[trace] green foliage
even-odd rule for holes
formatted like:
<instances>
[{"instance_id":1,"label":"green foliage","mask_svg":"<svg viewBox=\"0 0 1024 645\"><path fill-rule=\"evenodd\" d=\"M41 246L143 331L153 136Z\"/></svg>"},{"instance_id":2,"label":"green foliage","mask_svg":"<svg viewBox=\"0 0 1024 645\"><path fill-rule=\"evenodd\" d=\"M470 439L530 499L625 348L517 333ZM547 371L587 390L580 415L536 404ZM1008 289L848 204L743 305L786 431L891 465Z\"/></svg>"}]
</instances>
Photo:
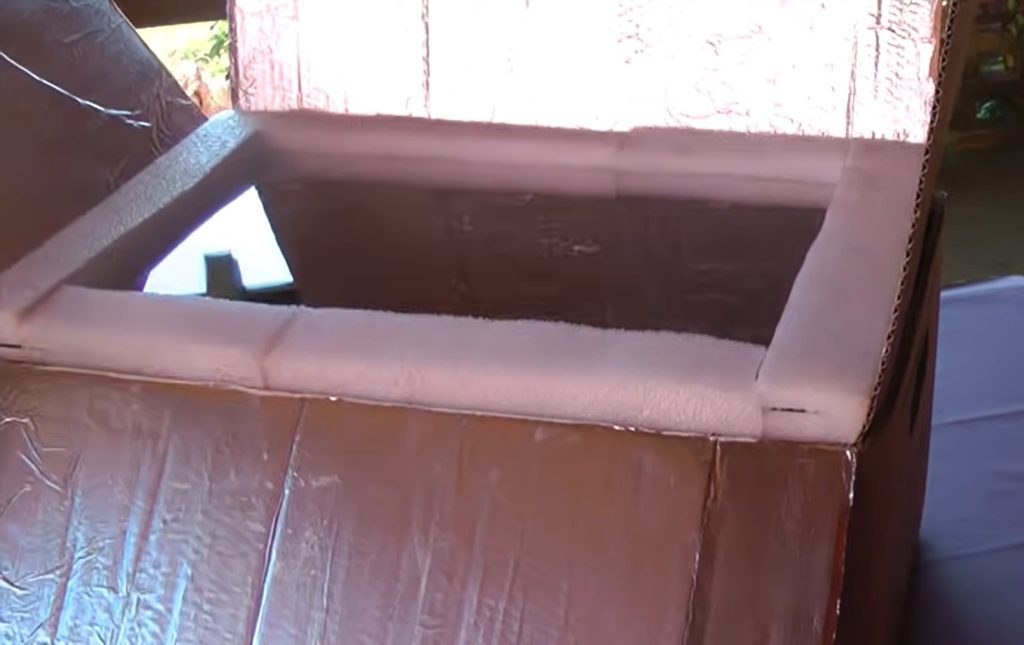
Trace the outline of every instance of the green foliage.
<instances>
[{"instance_id":1,"label":"green foliage","mask_svg":"<svg viewBox=\"0 0 1024 645\"><path fill-rule=\"evenodd\" d=\"M205 38L190 40L180 52L171 52L172 56L179 55L182 59L191 60L202 66L213 77L224 78L228 76L230 67L228 46L230 39L227 21L218 21L211 24L208 29Z\"/></svg>"},{"instance_id":2,"label":"green foliage","mask_svg":"<svg viewBox=\"0 0 1024 645\"><path fill-rule=\"evenodd\" d=\"M226 79L229 71L229 47L230 37L227 20L142 29L139 33L150 48L164 63L170 70L176 70L181 62L188 61L196 63L203 71L207 79Z\"/></svg>"}]
</instances>

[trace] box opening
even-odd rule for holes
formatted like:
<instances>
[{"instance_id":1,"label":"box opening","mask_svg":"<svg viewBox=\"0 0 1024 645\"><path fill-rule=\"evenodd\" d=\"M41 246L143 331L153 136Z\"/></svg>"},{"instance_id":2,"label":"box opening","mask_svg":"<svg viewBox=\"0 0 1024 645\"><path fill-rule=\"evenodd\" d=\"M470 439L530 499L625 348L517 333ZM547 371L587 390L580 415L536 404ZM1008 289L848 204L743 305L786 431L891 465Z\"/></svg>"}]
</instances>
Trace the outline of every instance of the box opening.
<instances>
[{"instance_id":1,"label":"box opening","mask_svg":"<svg viewBox=\"0 0 1024 645\"><path fill-rule=\"evenodd\" d=\"M506 319L558 321L604 328L687 332L768 345L808 248L820 229L825 209L739 204L703 200L638 197L594 197L431 188L359 181L292 181L266 183L260 190L279 251L264 222L261 207L252 190L213 216L150 272L147 291L184 294L177 271L189 274L198 295L268 303ZM231 251L232 258L207 257L205 286L195 279L204 270L204 253ZM234 260L239 269L232 285Z\"/></svg>"}]
</instances>

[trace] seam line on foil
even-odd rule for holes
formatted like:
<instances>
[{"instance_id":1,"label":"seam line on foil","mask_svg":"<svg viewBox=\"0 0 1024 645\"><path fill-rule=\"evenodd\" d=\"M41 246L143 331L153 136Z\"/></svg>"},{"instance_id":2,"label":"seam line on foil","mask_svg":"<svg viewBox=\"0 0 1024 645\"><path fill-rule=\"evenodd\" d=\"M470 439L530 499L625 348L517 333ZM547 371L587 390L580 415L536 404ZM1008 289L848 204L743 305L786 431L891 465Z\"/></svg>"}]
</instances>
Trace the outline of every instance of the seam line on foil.
<instances>
[{"instance_id":1,"label":"seam line on foil","mask_svg":"<svg viewBox=\"0 0 1024 645\"><path fill-rule=\"evenodd\" d=\"M51 90L77 103L81 106L91 109L108 117L114 118L134 128L152 128L152 123L132 118L137 114L132 111L108 108L86 99L81 98L37 74L30 69L22 65L12 58L4 51L0 49L0 58L31 79L41 84Z\"/></svg>"},{"instance_id":2,"label":"seam line on foil","mask_svg":"<svg viewBox=\"0 0 1024 645\"><path fill-rule=\"evenodd\" d=\"M300 309L299 307L292 307L287 318L275 329L273 330L264 346L260 350L256 360L261 387L265 389L269 389L268 371L267 362L272 353L277 349L298 316Z\"/></svg>"},{"instance_id":3,"label":"seam line on foil","mask_svg":"<svg viewBox=\"0 0 1024 645\"><path fill-rule=\"evenodd\" d=\"M289 455L270 529L264 551L264 562L257 593L256 612L251 622L246 642L256 644L264 626L269 588L277 558L277 551L283 530L284 519L287 513L292 485L297 448L309 403L304 400L301 404L289 450Z\"/></svg>"},{"instance_id":4,"label":"seam line on foil","mask_svg":"<svg viewBox=\"0 0 1024 645\"><path fill-rule=\"evenodd\" d=\"M704 504L702 509L698 536L693 561L693 565L691 577L691 587L687 604L686 623L684 627L682 645L689 643L691 631L694 621L694 610L697 596L700 573L701 556L712 507L717 496L717 482L719 475L721 455L721 442L717 439L712 440L713 451L705 488Z\"/></svg>"}]
</instances>

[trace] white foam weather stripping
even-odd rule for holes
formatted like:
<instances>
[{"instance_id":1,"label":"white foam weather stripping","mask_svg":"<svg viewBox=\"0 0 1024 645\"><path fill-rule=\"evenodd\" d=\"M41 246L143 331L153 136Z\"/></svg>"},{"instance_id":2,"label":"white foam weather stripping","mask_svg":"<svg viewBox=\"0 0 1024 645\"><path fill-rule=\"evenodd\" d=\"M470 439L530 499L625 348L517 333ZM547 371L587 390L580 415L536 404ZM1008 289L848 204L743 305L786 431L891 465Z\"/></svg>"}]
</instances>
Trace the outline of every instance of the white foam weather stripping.
<instances>
[{"instance_id":1,"label":"white foam weather stripping","mask_svg":"<svg viewBox=\"0 0 1024 645\"><path fill-rule=\"evenodd\" d=\"M48 242L0 275L0 343L7 358L51 365L459 410L645 428L660 431L850 443L861 433L886 340L912 216L923 146L903 143L686 131L593 132L390 118L293 113L260 115L228 114L215 118ZM824 224L798 276L772 342L768 348L697 334L612 330L538 321L503 321L334 309L313 310L88 289L164 255L214 212L256 182L298 178L373 180L420 186L600 196L634 195L827 208Z\"/></svg>"}]
</instances>

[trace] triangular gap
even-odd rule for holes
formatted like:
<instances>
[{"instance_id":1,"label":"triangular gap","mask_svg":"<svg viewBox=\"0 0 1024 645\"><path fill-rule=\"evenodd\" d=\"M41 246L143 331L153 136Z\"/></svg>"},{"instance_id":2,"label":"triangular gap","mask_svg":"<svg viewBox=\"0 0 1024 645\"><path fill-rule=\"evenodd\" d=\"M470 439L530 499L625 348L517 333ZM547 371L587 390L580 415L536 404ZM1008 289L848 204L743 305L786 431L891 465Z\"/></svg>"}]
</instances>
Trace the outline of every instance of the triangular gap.
<instances>
[{"instance_id":1,"label":"triangular gap","mask_svg":"<svg viewBox=\"0 0 1024 645\"><path fill-rule=\"evenodd\" d=\"M255 292L291 284L293 280L289 267L280 249L256 190L250 187L237 198L217 212L192 233L151 270L145 285L145 292L168 295L196 295L205 294L225 296L224 289L208 285L207 266L215 272L229 260L226 255L237 261L240 272L240 286L244 292L236 295L243 299L247 292Z\"/></svg>"}]
</instances>

